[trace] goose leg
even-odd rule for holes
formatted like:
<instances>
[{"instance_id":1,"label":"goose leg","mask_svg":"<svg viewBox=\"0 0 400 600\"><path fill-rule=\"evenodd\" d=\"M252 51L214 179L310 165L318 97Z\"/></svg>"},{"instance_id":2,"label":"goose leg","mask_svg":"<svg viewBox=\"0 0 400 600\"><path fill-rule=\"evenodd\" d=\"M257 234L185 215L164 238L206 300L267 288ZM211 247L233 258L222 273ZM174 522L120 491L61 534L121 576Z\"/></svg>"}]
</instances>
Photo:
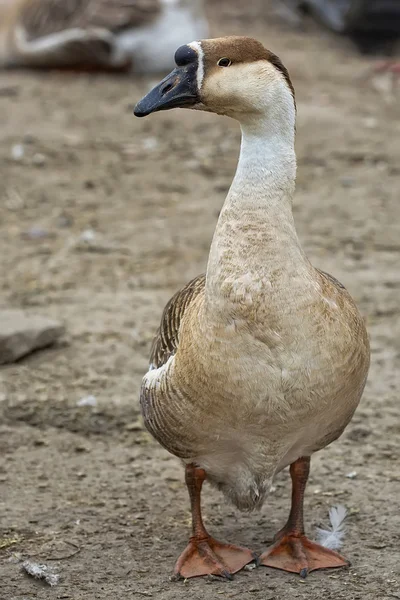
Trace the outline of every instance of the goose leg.
<instances>
[{"instance_id":1,"label":"goose leg","mask_svg":"<svg viewBox=\"0 0 400 600\"><path fill-rule=\"evenodd\" d=\"M290 466L290 471L292 482L292 501L290 514L287 523L275 536L275 543L262 554L259 559L259 564L292 572L299 573L301 577L306 577L312 570L346 566L350 563L339 554L318 544L313 542L306 537L304 532L303 509L304 494L310 467L310 457L301 457Z\"/></svg>"},{"instance_id":2,"label":"goose leg","mask_svg":"<svg viewBox=\"0 0 400 600\"><path fill-rule=\"evenodd\" d=\"M192 521L192 535L186 548L179 558L175 566L174 573L175 578L187 578L211 574L231 579L233 574L239 571L247 564L255 559L253 553L248 549L218 542L209 535L203 523L201 513L201 489L207 473L193 464L186 465L185 479L191 503Z\"/></svg>"}]
</instances>

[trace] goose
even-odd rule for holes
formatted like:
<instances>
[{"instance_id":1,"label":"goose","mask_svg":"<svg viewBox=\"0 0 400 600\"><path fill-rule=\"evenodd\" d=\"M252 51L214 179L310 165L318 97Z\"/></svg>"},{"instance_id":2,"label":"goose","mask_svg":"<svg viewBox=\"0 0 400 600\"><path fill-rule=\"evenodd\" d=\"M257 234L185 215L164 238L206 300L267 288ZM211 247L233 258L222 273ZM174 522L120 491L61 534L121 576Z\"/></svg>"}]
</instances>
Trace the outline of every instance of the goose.
<instances>
[{"instance_id":1,"label":"goose","mask_svg":"<svg viewBox=\"0 0 400 600\"><path fill-rule=\"evenodd\" d=\"M208 36L208 26L203 7L203 0L0 0L0 67L5 68L21 67L94 69L123 71L132 70L138 73L165 72L173 67L173 54L177 46L197 37Z\"/></svg>"},{"instance_id":2,"label":"goose","mask_svg":"<svg viewBox=\"0 0 400 600\"><path fill-rule=\"evenodd\" d=\"M201 512L201 490L205 479L218 488L241 510L253 510L262 507L275 475L289 466L292 483L292 502L287 524L276 534L274 543L259 556L258 564L306 576L311 570L348 565L346 558L306 538L303 519L303 502L312 454L337 439L348 424L360 400L369 370L369 341L364 321L346 289L332 276L313 267L304 252L296 232L292 211L296 166L294 144L296 111L293 84L280 59L257 41L246 37L227 37L193 42L178 48L175 54L176 68L135 105L134 114L141 118L158 111L182 107L228 116L239 121L242 137L237 172L220 213L211 245L206 273L193 279L167 303L151 351L150 366L142 381L140 399L145 425L157 441L185 464L185 478L191 504L192 532L188 545L175 564L174 576L187 578L209 574L229 578L255 558L251 549L217 541L206 531Z\"/></svg>"},{"instance_id":3,"label":"goose","mask_svg":"<svg viewBox=\"0 0 400 600\"><path fill-rule=\"evenodd\" d=\"M307 11L330 30L338 34L346 35L363 55L383 54L387 58L380 60L370 68L366 74L365 80L373 78L375 74L388 73L391 77L394 89L400 76L400 61L396 60L393 56L400 37L400 3L396 0L385 0L385 2L376 2L376 0L281 0L282 4L296 17L300 16L302 12Z\"/></svg>"},{"instance_id":4,"label":"goose","mask_svg":"<svg viewBox=\"0 0 400 600\"><path fill-rule=\"evenodd\" d=\"M384 2L378 2L371 0L290 0L288 7L295 11L305 10L311 13L315 18L332 31L339 34L347 35L363 54L387 53L392 54L400 35L400 7L397 0L384 0Z\"/></svg>"}]
</instances>

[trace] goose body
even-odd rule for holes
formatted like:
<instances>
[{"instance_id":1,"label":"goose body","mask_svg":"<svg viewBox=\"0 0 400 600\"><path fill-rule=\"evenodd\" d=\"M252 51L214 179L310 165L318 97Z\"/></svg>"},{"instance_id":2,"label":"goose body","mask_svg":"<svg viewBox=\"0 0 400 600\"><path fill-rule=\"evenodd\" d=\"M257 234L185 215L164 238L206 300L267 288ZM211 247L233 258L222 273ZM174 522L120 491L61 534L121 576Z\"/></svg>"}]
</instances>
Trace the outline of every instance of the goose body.
<instances>
[{"instance_id":1,"label":"goose body","mask_svg":"<svg viewBox=\"0 0 400 600\"><path fill-rule=\"evenodd\" d=\"M146 425L159 442L193 469L198 469L241 509L250 510L261 506L276 473L291 464L294 485L299 482L311 455L339 437L351 418L361 398L369 367L369 344L364 322L349 294L335 278L313 267L302 250L295 228L292 212L292 200L295 184L296 160L294 148L295 108L293 90L287 71L278 58L256 41L245 38L222 38L193 43L176 53L177 69L136 106L136 114L141 117L153 111L181 105L231 116L239 121L242 129L242 143L236 175L222 209L211 246L206 275L197 278L174 296L166 308L153 346L150 369L143 379L141 401ZM185 565L179 564L178 571L184 573Z\"/></svg>"},{"instance_id":2,"label":"goose body","mask_svg":"<svg viewBox=\"0 0 400 600\"><path fill-rule=\"evenodd\" d=\"M301 304L277 285L272 293L267 279L248 284L246 274L241 275L243 281L233 285L232 296L224 299L224 304L231 304L233 313L215 319L207 305L205 284L186 309L179 331L179 349L165 364L145 375L142 391L142 403L147 426L156 439L168 450L188 463L196 463L207 471L207 479L222 489L239 509L251 510L262 505L275 474L302 456L308 456L332 442L340 435L352 417L365 384L366 366L362 355L366 348L362 324L343 289L338 292L335 284L323 275L309 273L308 289L293 290L293 294L304 294ZM348 302L349 317L354 320L357 344L349 327L329 312L339 310ZM250 313L261 313L260 292L268 296L269 305L254 323ZM334 335L334 343L327 349L322 333ZM284 303L284 313L275 318L274 309ZM248 306L235 304L238 294ZM358 377L351 377L354 367L359 367ZM306 341L320 336L320 340L312 344ZM321 319L312 318L316 311L321 313ZM333 351L338 364L332 366Z\"/></svg>"},{"instance_id":3,"label":"goose body","mask_svg":"<svg viewBox=\"0 0 400 600\"><path fill-rule=\"evenodd\" d=\"M177 46L199 36L207 35L208 28L201 0L0 0L0 68L25 67L55 68L64 67L116 70L133 70L137 72L159 72L170 69L173 65L173 53Z\"/></svg>"}]
</instances>

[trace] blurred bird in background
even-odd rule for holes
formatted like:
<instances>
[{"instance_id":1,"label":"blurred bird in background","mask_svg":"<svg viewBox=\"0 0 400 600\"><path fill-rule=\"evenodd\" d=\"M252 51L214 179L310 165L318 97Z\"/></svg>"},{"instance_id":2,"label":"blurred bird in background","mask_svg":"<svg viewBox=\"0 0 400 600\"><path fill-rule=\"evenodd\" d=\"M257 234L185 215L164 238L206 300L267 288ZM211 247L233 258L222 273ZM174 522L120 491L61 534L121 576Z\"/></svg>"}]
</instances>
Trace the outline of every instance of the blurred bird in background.
<instances>
[{"instance_id":1,"label":"blurred bird in background","mask_svg":"<svg viewBox=\"0 0 400 600\"><path fill-rule=\"evenodd\" d=\"M204 11L203 0L0 0L0 68L28 67L45 68L70 68L90 70L133 71L151 73L167 71L174 67L173 59L176 48L195 39L200 39L208 36L208 26Z\"/></svg>"},{"instance_id":2,"label":"blurred bird in background","mask_svg":"<svg viewBox=\"0 0 400 600\"><path fill-rule=\"evenodd\" d=\"M393 56L400 38L400 0L281 0L286 8L298 14L306 12L312 15L321 23L334 32L348 36L362 54L377 55L384 55L387 59L373 66L372 73L378 73L387 72L392 73L395 79L400 78L400 61L389 57Z\"/></svg>"}]
</instances>

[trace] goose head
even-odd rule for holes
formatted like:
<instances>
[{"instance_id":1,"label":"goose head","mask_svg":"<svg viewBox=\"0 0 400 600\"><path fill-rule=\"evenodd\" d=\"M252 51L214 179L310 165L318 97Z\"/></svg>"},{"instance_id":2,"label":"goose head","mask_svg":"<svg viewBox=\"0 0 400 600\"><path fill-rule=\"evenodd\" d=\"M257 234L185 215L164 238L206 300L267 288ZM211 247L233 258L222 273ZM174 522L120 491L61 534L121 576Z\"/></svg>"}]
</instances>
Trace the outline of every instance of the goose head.
<instances>
[{"instance_id":1,"label":"goose head","mask_svg":"<svg viewBox=\"0 0 400 600\"><path fill-rule=\"evenodd\" d=\"M206 111L235 118L240 121L265 116L275 118L280 116L294 122L295 112L294 90L287 70L277 56L265 48L259 41L246 37L226 37L198 41L179 47L175 54L176 68L146 95L135 107L134 114L141 118L154 112L180 107Z\"/></svg>"}]
</instances>

